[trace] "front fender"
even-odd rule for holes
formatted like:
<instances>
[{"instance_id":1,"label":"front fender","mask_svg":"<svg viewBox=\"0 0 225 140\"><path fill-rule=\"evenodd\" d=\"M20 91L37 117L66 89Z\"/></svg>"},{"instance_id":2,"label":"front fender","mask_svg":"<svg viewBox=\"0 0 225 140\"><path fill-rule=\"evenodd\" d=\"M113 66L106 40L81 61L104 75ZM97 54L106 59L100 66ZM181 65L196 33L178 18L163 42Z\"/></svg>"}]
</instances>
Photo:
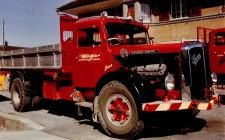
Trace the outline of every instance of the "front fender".
<instances>
[{"instance_id":1,"label":"front fender","mask_svg":"<svg viewBox=\"0 0 225 140\"><path fill-rule=\"evenodd\" d=\"M98 82L97 86L96 87L95 95L96 97L99 93L102 87L107 83L114 80L118 80L119 81L127 87L132 94L136 101L140 103L152 101L154 100L154 96L153 91L154 93L153 87L149 81L144 77L137 73L130 71L115 71L117 72L112 72L108 73L101 78Z\"/></svg>"},{"instance_id":2,"label":"front fender","mask_svg":"<svg viewBox=\"0 0 225 140\"><path fill-rule=\"evenodd\" d=\"M154 89L152 85L149 81L148 79L147 79L143 76L137 73L128 74L130 75L130 78L128 82L129 85L132 85L132 88L134 88L136 92L137 92L140 97L141 101L141 103L147 102L154 101Z\"/></svg>"}]
</instances>

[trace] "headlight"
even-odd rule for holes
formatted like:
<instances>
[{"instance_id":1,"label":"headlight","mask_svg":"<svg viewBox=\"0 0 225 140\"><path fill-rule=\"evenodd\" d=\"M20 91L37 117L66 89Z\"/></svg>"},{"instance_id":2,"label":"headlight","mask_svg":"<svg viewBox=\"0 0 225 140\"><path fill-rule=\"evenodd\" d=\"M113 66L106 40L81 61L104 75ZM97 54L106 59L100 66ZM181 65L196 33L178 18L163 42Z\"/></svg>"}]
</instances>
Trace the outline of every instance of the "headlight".
<instances>
[{"instance_id":1,"label":"headlight","mask_svg":"<svg viewBox=\"0 0 225 140\"><path fill-rule=\"evenodd\" d=\"M217 74L216 73L212 73L211 75L212 81L214 84L217 83Z\"/></svg>"},{"instance_id":2,"label":"headlight","mask_svg":"<svg viewBox=\"0 0 225 140\"><path fill-rule=\"evenodd\" d=\"M175 87L175 79L173 75L172 74L168 74L165 79L165 86L168 91L173 90Z\"/></svg>"}]
</instances>

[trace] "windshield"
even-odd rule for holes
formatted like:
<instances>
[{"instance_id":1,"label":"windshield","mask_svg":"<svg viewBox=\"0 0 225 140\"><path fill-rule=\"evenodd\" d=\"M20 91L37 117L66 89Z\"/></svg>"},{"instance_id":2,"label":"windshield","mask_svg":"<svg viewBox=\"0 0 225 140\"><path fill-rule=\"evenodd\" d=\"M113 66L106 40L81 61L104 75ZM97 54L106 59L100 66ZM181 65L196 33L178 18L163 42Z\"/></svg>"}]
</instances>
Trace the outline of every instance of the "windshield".
<instances>
[{"instance_id":1,"label":"windshield","mask_svg":"<svg viewBox=\"0 0 225 140\"><path fill-rule=\"evenodd\" d=\"M135 25L122 23L106 23L105 28L106 26L106 30L108 37L108 42L111 46L120 45L134 45L145 44L149 44L148 35L146 29L143 27Z\"/></svg>"}]
</instances>

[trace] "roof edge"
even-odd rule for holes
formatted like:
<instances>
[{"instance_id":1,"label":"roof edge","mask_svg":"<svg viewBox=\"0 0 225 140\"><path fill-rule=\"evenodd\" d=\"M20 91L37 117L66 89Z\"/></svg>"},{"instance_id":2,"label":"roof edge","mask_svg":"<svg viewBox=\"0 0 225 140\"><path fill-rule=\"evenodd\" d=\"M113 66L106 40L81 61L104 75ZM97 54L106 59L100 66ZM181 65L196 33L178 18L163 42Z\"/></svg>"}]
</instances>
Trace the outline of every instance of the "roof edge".
<instances>
[{"instance_id":1,"label":"roof edge","mask_svg":"<svg viewBox=\"0 0 225 140\"><path fill-rule=\"evenodd\" d=\"M99 1L93 0L75 0L77 1L73 1L58 8L57 9L56 11L65 13L75 15L77 16L81 14L85 14L87 13L99 11L111 8L116 7L122 4L123 0L97 0Z\"/></svg>"}]
</instances>

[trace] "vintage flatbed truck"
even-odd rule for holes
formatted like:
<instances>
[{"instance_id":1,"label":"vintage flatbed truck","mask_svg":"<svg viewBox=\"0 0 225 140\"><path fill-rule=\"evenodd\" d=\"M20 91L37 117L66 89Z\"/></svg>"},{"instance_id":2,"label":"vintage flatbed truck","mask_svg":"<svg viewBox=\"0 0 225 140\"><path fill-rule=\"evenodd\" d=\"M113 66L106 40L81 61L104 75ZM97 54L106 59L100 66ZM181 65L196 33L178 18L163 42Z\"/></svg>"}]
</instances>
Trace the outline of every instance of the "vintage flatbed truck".
<instances>
[{"instance_id":1,"label":"vintage flatbed truck","mask_svg":"<svg viewBox=\"0 0 225 140\"><path fill-rule=\"evenodd\" d=\"M210 63L210 68L213 73L216 73L212 76L217 76L217 81L215 81L217 90L215 91L221 95L225 95L225 72L225 28L222 28L214 29L202 27L198 27L197 30L197 40L200 42L204 43L209 57Z\"/></svg>"},{"instance_id":2,"label":"vintage flatbed truck","mask_svg":"<svg viewBox=\"0 0 225 140\"><path fill-rule=\"evenodd\" d=\"M104 129L110 136L118 138L130 139L136 136L144 127L144 123L142 122L143 112L188 110L195 115L201 110L208 110L212 109L217 99L216 95L210 90L211 82L210 72L207 68L208 63L205 57L204 45L199 43L189 44L167 44L155 45L150 43L147 27L141 22L136 22L129 18L109 16L105 12L100 16L79 19L66 15L60 15L60 45L54 45L0 52L0 71L10 74L9 90L11 94L12 104L16 111L23 111L33 107L43 98L55 100L61 99L74 101L77 106L91 107L93 114L93 121L100 123Z\"/></svg>"}]
</instances>

